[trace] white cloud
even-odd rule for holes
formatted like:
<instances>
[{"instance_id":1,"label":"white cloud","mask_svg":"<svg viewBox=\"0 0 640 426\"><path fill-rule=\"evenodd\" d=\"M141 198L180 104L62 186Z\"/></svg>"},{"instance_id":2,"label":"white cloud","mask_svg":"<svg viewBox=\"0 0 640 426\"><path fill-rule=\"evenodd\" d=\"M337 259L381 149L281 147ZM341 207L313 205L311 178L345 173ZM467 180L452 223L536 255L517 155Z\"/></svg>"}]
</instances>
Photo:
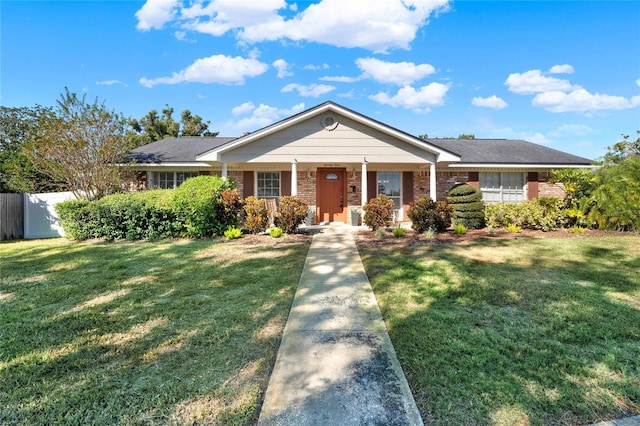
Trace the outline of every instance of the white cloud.
<instances>
[{"instance_id":1,"label":"white cloud","mask_svg":"<svg viewBox=\"0 0 640 426\"><path fill-rule=\"evenodd\" d=\"M550 91L536 94L531 103L535 106L541 107L551 112L561 113L562 112L592 112L602 110L618 110L636 107L640 105L640 96L636 96L630 99L620 96L614 96L602 94L591 94L586 90L581 88L567 93L560 91Z\"/></svg>"},{"instance_id":2,"label":"white cloud","mask_svg":"<svg viewBox=\"0 0 640 426\"><path fill-rule=\"evenodd\" d=\"M303 67L303 69L308 70L325 70L330 68L328 64L326 63L324 63L320 65L309 64Z\"/></svg>"},{"instance_id":3,"label":"white cloud","mask_svg":"<svg viewBox=\"0 0 640 426\"><path fill-rule=\"evenodd\" d=\"M640 79L639 79L635 81L636 85L640 87Z\"/></svg>"},{"instance_id":4,"label":"white cloud","mask_svg":"<svg viewBox=\"0 0 640 426\"><path fill-rule=\"evenodd\" d=\"M118 80L105 80L103 81L98 81L97 80L96 85L103 85L108 86L117 85L121 85L127 87L128 87L127 84L124 83Z\"/></svg>"},{"instance_id":5,"label":"white cloud","mask_svg":"<svg viewBox=\"0 0 640 426\"><path fill-rule=\"evenodd\" d=\"M281 89L281 92L290 92L295 90L299 92L300 96L307 97L318 97L325 94L335 90L334 86L318 84L302 85L293 83L287 85Z\"/></svg>"},{"instance_id":6,"label":"white cloud","mask_svg":"<svg viewBox=\"0 0 640 426\"><path fill-rule=\"evenodd\" d=\"M178 6L178 0L149 0L134 14L138 20L137 29L141 31L147 31L151 29L162 29L164 25L174 19Z\"/></svg>"},{"instance_id":7,"label":"white cloud","mask_svg":"<svg viewBox=\"0 0 640 426\"><path fill-rule=\"evenodd\" d=\"M196 60L193 64L178 72L174 72L171 76L148 79L144 77L139 80L141 84L147 87L152 87L159 84L176 84L186 82L206 83L207 84L214 83L232 85L243 85L246 77L255 77L267 71L268 65L261 62L256 59L247 59L240 57L233 57L222 55L213 55L213 56Z\"/></svg>"},{"instance_id":8,"label":"white cloud","mask_svg":"<svg viewBox=\"0 0 640 426\"><path fill-rule=\"evenodd\" d=\"M514 73L509 75L505 82L509 90L512 92L525 95L551 91L568 91L579 88L578 86L574 86L567 80L558 79L554 77L547 77L539 70L531 70L523 73Z\"/></svg>"},{"instance_id":9,"label":"white cloud","mask_svg":"<svg viewBox=\"0 0 640 426\"><path fill-rule=\"evenodd\" d=\"M249 117L244 118L235 123L230 124L230 126L236 129L240 129L245 131L258 129L266 126L281 119L298 113L304 110L306 104L300 103L295 105L289 109L282 109L261 103L257 108L250 101L232 109L232 114L237 115L251 113ZM243 111L237 114L236 111Z\"/></svg>"},{"instance_id":10,"label":"white cloud","mask_svg":"<svg viewBox=\"0 0 640 426\"><path fill-rule=\"evenodd\" d=\"M385 93L379 93L368 97L381 104L387 104L394 107L401 107L419 112L428 112L430 106L439 106L444 104L444 98L450 86L435 82L417 89L410 86L405 86L398 90L397 94L391 97Z\"/></svg>"},{"instance_id":11,"label":"white cloud","mask_svg":"<svg viewBox=\"0 0 640 426\"><path fill-rule=\"evenodd\" d=\"M233 108L231 112L232 112L233 115L241 115L249 112L255 109L255 105L250 101L242 104Z\"/></svg>"},{"instance_id":12,"label":"white cloud","mask_svg":"<svg viewBox=\"0 0 640 426\"><path fill-rule=\"evenodd\" d=\"M449 10L449 0L325 0L311 4L302 11L288 6L285 0L266 0L246 2L234 0L218 0L205 3L201 1L191 2L175 11L176 2L167 0L150 0L136 13L139 30L159 29L172 20L183 29L219 36L231 31L241 42L252 43L284 39L322 43L343 47L359 47L380 53L395 48L407 49L421 27L427 24L429 16Z\"/></svg>"},{"instance_id":13,"label":"white cloud","mask_svg":"<svg viewBox=\"0 0 640 426\"><path fill-rule=\"evenodd\" d=\"M289 64L283 59L276 59L272 64L277 70L277 76L280 78L284 78L290 76L294 75L293 74L290 70L290 64Z\"/></svg>"},{"instance_id":14,"label":"white cloud","mask_svg":"<svg viewBox=\"0 0 640 426\"><path fill-rule=\"evenodd\" d=\"M588 126L579 124L563 124L548 134L554 138L561 137L567 135L584 136L588 134L593 132L592 128Z\"/></svg>"},{"instance_id":15,"label":"white cloud","mask_svg":"<svg viewBox=\"0 0 640 426\"><path fill-rule=\"evenodd\" d=\"M569 81L546 76L539 70L531 70L524 73L518 73L510 74L505 82L511 92L526 95L536 94L532 100L532 105L543 108L551 112L558 113L569 112L590 113L605 110L617 110L633 108L640 106L640 95L628 98L597 93L593 94L578 85L572 85ZM569 65L556 65L551 68L549 73L573 73L573 67ZM636 84L640 85L640 80L636 80Z\"/></svg>"},{"instance_id":16,"label":"white cloud","mask_svg":"<svg viewBox=\"0 0 640 426\"><path fill-rule=\"evenodd\" d=\"M388 83L402 85L408 85L423 78L428 75L432 74L436 71L433 66L429 64L421 64L417 65L412 62L389 62L383 61L373 58L358 58L355 63L363 72L364 76L375 80L382 83Z\"/></svg>"},{"instance_id":17,"label":"white cloud","mask_svg":"<svg viewBox=\"0 0 640 426\"><path fill-rule=\"evenodd\" d=\"M336 82L347 83L352 83L360 80L360 78L359 77L339 76L324 76L319 79L319 80L324 81Z\"/></svg>"},{"instance_id":18,"label":"white cloud","mask_svg":"<svg viewBox=\"0 0 640 426\"><path fill-rule=\"evenodd\" d=\"M549 73L552 74L570 74L574 73L574 69L571 65L567 64L562 64L564 65L555 65L550 68Z\"/></svg>"},{"instance_id":19,"label":"white cloud","mask_svg":"<svg viewBox=\"0 0 640 426\"><path fill-rule=\"evenodd\" d=\"M494 95L486 98L476 97L472 98L472 104L477 107L483 107L497 109L502 109L506 107L507 103L502 99Z\"/></svg>"}]
</instances>

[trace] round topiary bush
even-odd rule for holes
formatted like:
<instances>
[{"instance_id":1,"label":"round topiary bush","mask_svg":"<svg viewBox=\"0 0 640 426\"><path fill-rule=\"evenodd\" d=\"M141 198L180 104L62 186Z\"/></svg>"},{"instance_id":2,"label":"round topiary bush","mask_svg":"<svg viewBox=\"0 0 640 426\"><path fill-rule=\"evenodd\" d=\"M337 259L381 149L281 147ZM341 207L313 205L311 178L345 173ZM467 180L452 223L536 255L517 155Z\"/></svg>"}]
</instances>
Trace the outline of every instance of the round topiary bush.
<instances>
[{"instance_id":1,"label":"round topiary bush","mask_svg":"<svg viewBox=\"0 0 640 426\"><path fill-rule=\"evenodd\" d=\"M453 224L462 224L468 229L479 229L485 227L485 221L484 204L482 201L482 194L480 190L468 184L456 184L450 191L446 201L453 207L452 220Z\"/></svg>"}]
</instances>

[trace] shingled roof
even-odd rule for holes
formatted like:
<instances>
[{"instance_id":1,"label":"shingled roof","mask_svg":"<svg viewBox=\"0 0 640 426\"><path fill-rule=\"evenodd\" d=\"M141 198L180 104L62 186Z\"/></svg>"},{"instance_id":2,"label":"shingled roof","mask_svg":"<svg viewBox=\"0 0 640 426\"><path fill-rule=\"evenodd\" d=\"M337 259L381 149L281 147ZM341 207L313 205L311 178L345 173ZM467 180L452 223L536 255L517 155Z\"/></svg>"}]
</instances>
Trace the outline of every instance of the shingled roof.
<instances>
[{"instance_id":1,"label":"shingled roof","mask_svg":"<svg viewBox=\"0 0 640 426\"><path fill-rule=\"evenodd\" d=\"M425 139L426 142L448 151L458 154L461 158L459 165L466 164L489 164L504 165L508 164L529 165L566 165L587 166L593 164L591 160L530 142L522 140L494 139L475 139L471 140L461 139Z\"/></svg>"},{"instance_id":2,"label":"shingled roof","mask_svg":"<svg viewBox=\"0 0 640 426\"><path fill-rule=\"evenodd\" d=\"M127 155L127 160L141 164L180 163L197 163L196 158L199 154L220 146L225 144L232 140L237 139L234 137L181 137L177 138L166 138L137 148L131 151Z\"/></svg>"}]
</instances>

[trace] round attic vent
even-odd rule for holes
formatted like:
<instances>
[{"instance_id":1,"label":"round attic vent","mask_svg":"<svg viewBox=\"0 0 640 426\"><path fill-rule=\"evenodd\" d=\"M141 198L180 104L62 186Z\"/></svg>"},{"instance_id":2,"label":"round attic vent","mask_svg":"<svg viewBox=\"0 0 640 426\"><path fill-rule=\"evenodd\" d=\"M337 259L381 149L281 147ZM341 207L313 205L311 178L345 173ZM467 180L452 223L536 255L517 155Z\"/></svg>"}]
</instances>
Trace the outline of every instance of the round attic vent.
<instances>
[{"instance_id":1,"label":"round attic vent","mask_svg":"<svg viewBox=\"0 0 640 426\"><path fill-rule=\"evenodd\" d=\"M331 115L327 115L322 118L322 124L325 129L330 131L335 129L338 125L338 121Z\"/></svg>"}]
</instances>

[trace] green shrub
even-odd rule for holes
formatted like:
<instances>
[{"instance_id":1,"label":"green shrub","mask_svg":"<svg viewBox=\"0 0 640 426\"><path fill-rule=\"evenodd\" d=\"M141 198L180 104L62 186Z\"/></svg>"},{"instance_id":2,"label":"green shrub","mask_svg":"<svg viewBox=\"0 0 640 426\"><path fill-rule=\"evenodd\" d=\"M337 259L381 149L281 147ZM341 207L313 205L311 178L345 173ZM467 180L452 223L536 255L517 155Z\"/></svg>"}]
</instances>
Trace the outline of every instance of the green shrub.
<instances>
[{"instance_id":1,"label":"green shrub","mask_svg":"<svg viewBox=\"0 0 640 426\"><path fill-rule=\"evenodd\" d=\"M379 194L376 198L370 200L363 208L365 212L364 219L364 224L373 230L377 230L378 228L391 226L393 219L393 215L394 205L393 201L383 194Z\"/></svg>"},{"instance_id":2,"label":"green shrub","mask_svg":"<svg viewBox=\"0 0 640 426\"><path fill-rule=\"evenodd\" d=\"M426 230L421 234L426 238L429 239L433 239L436 237L437 233L434 229L430 228Z\"/></svg>"},{"instance_id":3,"label":"green shrub","mask_svg":"<svg viewBox=\"0 0 640 426\"><path fill-rule=\"evenodd\" d=\"M529 200L522 203L499 203L487 205L485 211L486 222L490 225L496 227L505 227L510 224L514 224L526 229L530 229L548 231L556 229L563 226L567 221L568 212L562 209L563 205L563 201L556 198L547 198L541 197L533 200Z\"/></svg>"},{"instance_id":4,"label":"green shrub","mask_svg":"<svg viewBox=\"0 0 640 426\"><path fill-rule=\"evenodd\" d=\"M398 227L397 227L392 230L394 237L399 238L404 236L405 235L405 231L404 228Z\"/></svg>"},{"instance_id":5,"label":"green shrub","mask_svg":"<svg viewBox=\"0 0 640 426\"><path fill-rule=\"evenodd\" d=\"M235 239L239 238L242 234L242 230L239 228L234 227L230 225L226 231L224 231L224 236L228 239Z\"/></svg>"},{"instance_id":6,"label":"green shrub","mask_svg":"<svg viewBox=\"0 0 640 426\"><path fill-rule=\"evenodd\" d=\"M215 233L219 235L225 230L221 229L226 226L226 230L230 227L236 227L240 224L239 214L242 209L242 204L238 190L235 188L230 188L221 191L214 208L214 221L216 228Z\"/></svg>"},{"instance_id":7,"label":"green shrub","mask_svg":"<svg viewBox=\"0 0 640 426\"><path fill-rule=\"evenodd\" d=\"M387 232L385 228L384 227L380 227L375 230L375 236L380 239L383 239L387 237Z\"/></svg>"},{"instance_id":8,"label":"green shrub","mask_svg":"<svg viewBox=\"0 0 640 426\"><path fill-rule=\"evenodd\" d=\"M277 227L273 227L269 229L269 235L273 238L279 238L283 235L283 231L281 228Z\"/></svg>"},{"instance_id":9,"label":"green shrub","mask_svg":"<svg viewBox=\"0 0 640 426\"><path fill-rule=\"evenodd\" d=\"M95 237L96 219L94 204L86 200L72 200L62 202L55 205L55 210L60 218L60 222L67 238L79 241Z\"/></svg>"},{"instance_id":10,"label":"green shrub","mask_svg":"<svg viewBox=\"0 0 640 426\"><path fill-rule=\"evenodd\" d=\"M76 201L58 204L56 208L60 215L63 228L69 238L80 240L95 237L107 240L116 240L120 239L137 240L142 239L151 240L170 237L179 235L184 225L171 210L168 203L172 190L152 190L132 193L113 194L96 201Z\"/></svg>"},{"instance_id":11,"label":"green shrub","mask_svg":"<svg viewBox=\"0 0 640 426\"><path fill-rule=\"evenodd\" d=\"M454 227L453 232L455 233L453 234L461 235L466 234L468 229L465 225L461 223L457 223Z\"/></svg>"},{"instance_id":12,"label":"green shrub","mask_svg":"<svg viewBox=\"0 0 640 426\"><path fill-rule=\"evenodd\" d=\"M417 232L422 233L429 229L439 232L444 232L451 224L451 215L453 208L445 201L436 202L426 197L422 197L418 200L411 203L408 211L408 215L412 222L412 228Z\"/></svg>"},{"instance_id":13,"label":"green shrub","mask_svg":"<svg viewBox=\"0 0 640 426\"><path fill-rule=\"evenodd\" d=\"M196 238L206 237L214 235L222 235L229 225L235 225L237 221L237 211L235 219L225 208L218 205L226 203L222 198L222 193L227 190L235 189L234 181L215 176L197 176L187 180L179 187L174 190L171 204L172 210L185 222L184 234L189 237Z\"/></svg>"},{"instance_id":14,"label":"green shrub","mask_svg":"<svg viewBox=\"0 0 640 426\"><path fill-rule=\"evenodd\" d=\"M575 226L571 228L571 232L575 234L585 234L587 230L588 229L581 227Z\"/></svg>"},{"instance_id":15,"label":"green shrub","mask_svg":"<svg viewBox=\"0 0 640 426\"><path fill-rule=\"evenodd\" d=\"M293 233L297 230L298 226L304 223L309 209L308 204L302 198L295 196L283 196L279 198L278 203L277 215L275 219L275 224L282 229L285 234Z\"/></svg>"},{"instance_id":16,"label":"green shrub","mask_svg":"<svg viewBox=\"0 0 640 426\"><path fill-rule=\"evenodd\" d=\"M267 227L269 218L268 217L268 211L266 203L266 200L257 198L253 196L245 198L243 207L245 215L244 220L244 226L250 233L256 234L264 232Z\"/></svg>"},{"instance_id":17,"label":"green shrub","mask_svg":"<svg viewBox=\"0 0 640 426\"><path fill-rule=\"evenodd\" d=\"M616 165L604 167L597 172L597 186L587 200L588 210L585 220L588 224L596 226L601 229L606 229L622 231L640 232L640 154L628 158Z\"/></svg>"},{"instance_id":18,"label":"green shrub","mask_svg":"<svg viewBox=\"0 0 640 426\"><path fill-rule=\"evenodd\" d=\"M452 222L459 224L463 224L466 228L477 229L485 227L484 203L482 201L482 194L480 190L468 184L460 184L453 187L450 191L446 201L453 207Z\"/></svg>"},{"instance_id":19,"label":"green shrub","mask_svg":"<svg viewBox=\"0 0 640 426\"><path fill-rule=\"evenodd\" d=\"M510 224L506 227L506 231L510 233L520 233L522 230L523 229L519 226L515 224Z\"/></svg>"}]
</instances>

